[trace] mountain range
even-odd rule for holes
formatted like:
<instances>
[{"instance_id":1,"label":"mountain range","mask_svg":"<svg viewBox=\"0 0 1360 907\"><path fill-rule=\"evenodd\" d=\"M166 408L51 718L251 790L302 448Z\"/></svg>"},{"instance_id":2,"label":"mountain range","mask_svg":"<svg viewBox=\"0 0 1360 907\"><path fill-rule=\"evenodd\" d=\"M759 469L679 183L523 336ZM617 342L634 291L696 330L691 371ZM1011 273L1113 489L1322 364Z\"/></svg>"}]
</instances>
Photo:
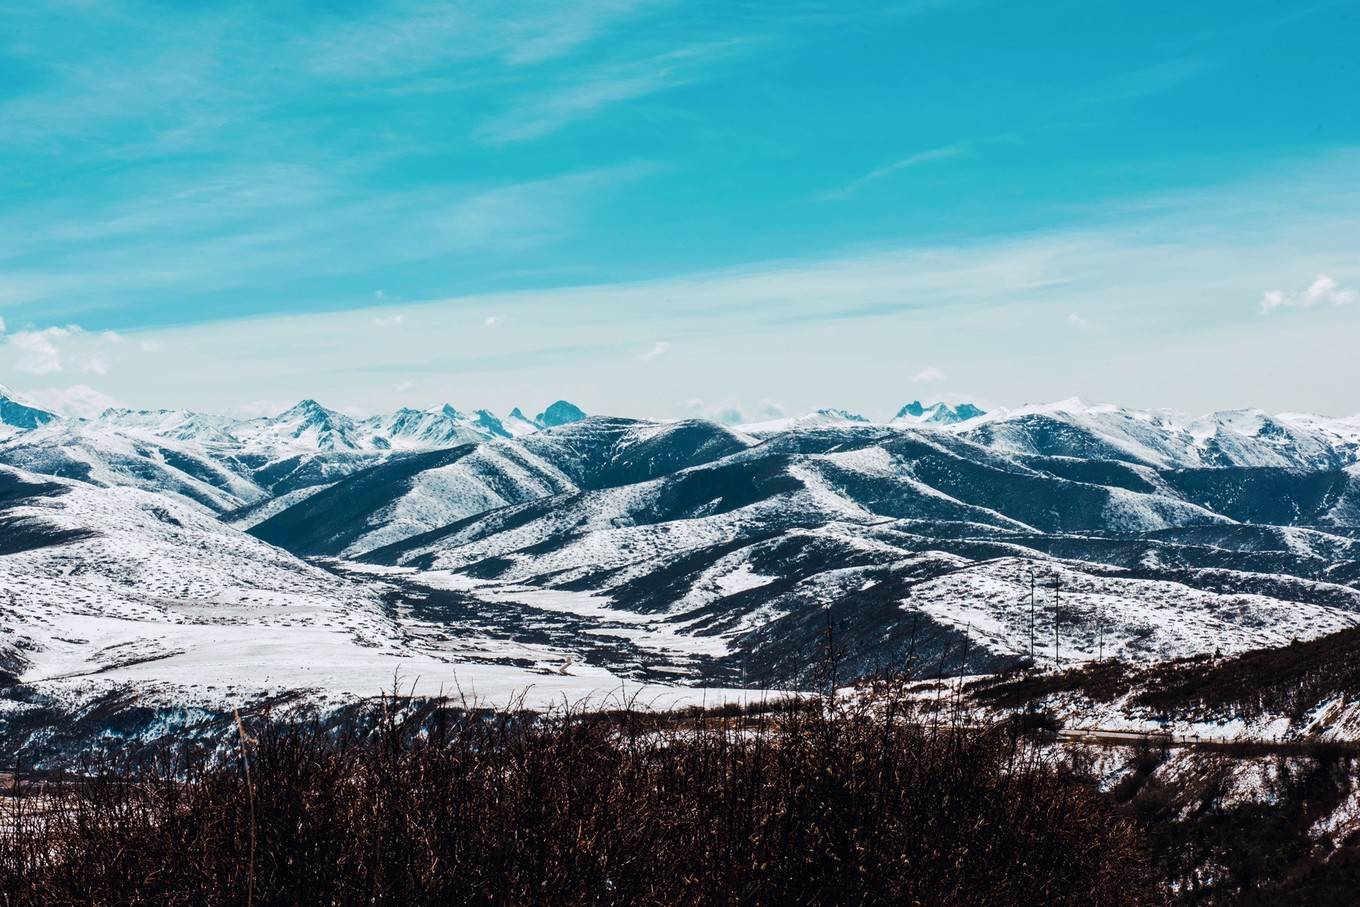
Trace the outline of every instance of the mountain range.
<instances>
[{"instance_id":1,"label":"mountain range","mask_svg":"<svg viewBox=\"0 0 1360 907\"><path fill-rule=\"evenodd\" d=\"M912 402L885 424L836 408L784 420L731 427L700 420L665 422L593 416L560 401L532 419L445 407L357 419L306 400L275 417L242 420L180 411L109 410L93 420L64 419L6 396L0 403L8 434L0 439L0 674L27 691L10 712L70 707L130 686L162 704L218 704L301 689L316 697L373 692L398 669L437 685L469 682L488 694L533 686L547 696L629 682L657 691L809 685L828 657L827 626L834 627L836 668L847 680L911 655L919 671L986 673L1025 663L1068 664L1106 656L1137 662L1282 645L1360 624L1360 420L1242 410L1191 418L1071 400L1002 411Z\"/></svg>"}]
</instances>

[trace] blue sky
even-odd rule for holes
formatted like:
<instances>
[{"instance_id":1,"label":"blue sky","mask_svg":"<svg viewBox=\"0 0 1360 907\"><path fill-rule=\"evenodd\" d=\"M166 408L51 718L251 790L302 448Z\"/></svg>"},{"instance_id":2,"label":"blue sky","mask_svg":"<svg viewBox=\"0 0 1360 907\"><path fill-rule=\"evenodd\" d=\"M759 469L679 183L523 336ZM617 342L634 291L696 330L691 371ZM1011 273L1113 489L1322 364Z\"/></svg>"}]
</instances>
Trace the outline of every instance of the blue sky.
<instances>
[{"instance_id":1,"label":"blue sky","mask_svg":"<svg viewBox=\"0 0 1360 907\"><path fill-rule=\"evenodd\" d=\"M662 417L739 412L748 417L836 404L883 416L911 397L975 397L1001 405L1078 395L1193 410L1247 405L1341 413L1360 412L1360 144L1359 4L902 2L242 3L0 0L0 381L46 403L84 413L109 403L261 412L307 395L361 413L407 404L534 408L563 395L593 410Z\"/></svg>"}]
</instances>

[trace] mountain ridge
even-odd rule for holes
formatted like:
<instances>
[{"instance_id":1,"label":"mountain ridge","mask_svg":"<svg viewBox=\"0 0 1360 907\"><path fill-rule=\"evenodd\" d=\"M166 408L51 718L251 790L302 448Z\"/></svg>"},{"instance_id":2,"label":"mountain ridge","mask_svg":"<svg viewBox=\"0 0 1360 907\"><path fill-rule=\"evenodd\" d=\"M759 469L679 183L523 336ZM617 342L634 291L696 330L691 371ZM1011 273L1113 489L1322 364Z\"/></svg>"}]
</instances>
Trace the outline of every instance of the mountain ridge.
<instances>
[{"instance_id":1,"label":"mountain ridge","mask_svg":"<svg viewBox=\"0 0 1360 907\"><path fill-rule=\"evenodd\" d=\"M596 678L687 685L807 685L830 616L853 677L915 645L926 671L993 672L1055 655L1029 651L1030 635L1059 636L1062 659L1090 660L1101 653L1140 662L1285 644L1360 623L1360 476L1349 421L1238 410L1195 419L1073 400L985 414L918 401L903 408L909 421L878 423L829 407L805 418L734 428L706 420L652 421L596 415L549 426L446 405L360 420L307 400L270 419L236 420L177 410L111 410L96 420L54 420L0 441L0 473L16 476L11 502L0 486L0 523L27 548L5 563L23 605L6 619L43 649L0 651L0 668L27 682L59 656L80 670L63 694L117 678L161 678L183 697L187 667L209 661L221 682L251 688L253 672L298 683L313 655L273 644L272 628L296 625L331 658L320 687L345 690L405 663L447 683L451 671L532 681L568 660ZM257 609L254 583L277 597L292 575L321 598L303 607ZM141 646L145 667L126 668L118 655L145 617L158 643ZM67 575L78 609L31 610L60 591ZM241 665L214 656L218 618L232 625L225 648ZM1027 606L1032 576L1050 605ZM115 625L91 617L104 610L127 617ZM359 633L357 650L335 634ZM240 574L209 582L215 569Z\"/></svg>"}]
</instances>

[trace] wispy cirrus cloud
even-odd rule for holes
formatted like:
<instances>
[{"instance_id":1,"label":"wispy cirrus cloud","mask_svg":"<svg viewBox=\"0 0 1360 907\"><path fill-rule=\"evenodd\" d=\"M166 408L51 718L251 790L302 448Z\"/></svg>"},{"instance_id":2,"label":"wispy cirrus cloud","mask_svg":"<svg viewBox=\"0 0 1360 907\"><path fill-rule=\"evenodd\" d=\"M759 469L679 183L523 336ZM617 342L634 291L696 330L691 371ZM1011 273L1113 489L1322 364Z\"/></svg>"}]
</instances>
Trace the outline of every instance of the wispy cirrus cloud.
<instances>
[{"instance_id":1,"label":"wispy cirrus cloud","mask_svg":"<svg viewBox=\"0 0 1360 907\"><path fill-rule=\"evenodd\" d=\"M732 40L688 46L643 59L605 64L584 72L572 71L559 78L557 85L522 96L505 111L484 122L477 132L482 139L493 144L505 144L538 139L558 131L577 121L590 118L613 105L642 98L704 78L711 78L715 67L727 59L747 52L753 42Z\"/></svg>"},{"instance_id":2,"label":"wispy cirrus cloud","mask_svg":"<svg viewBox=\"0 0 1360 907\"><path fill-rule=\"evenodd\" d=\"M858 178L840 187L825 192L818 196L822 200L834 201L848 199L867 187L902 171L960 157L968 153L971 148L966 142L933 148L913 154L877 168Z\"/></svg>"},{"instance_id":3,"label":"wispy cirrus cloud","mask_svg":"<svg viewBox=\"0 0 1360 907\"><path fill-rule=\"evenodd\" d=\"M374 5L366 14L305 35L295 42L305 69L326 77L352 79L391 78L476 61L494 61L510 67L533 66L563 58L634 17L662 5L655 0L589 0L568 4L534 0L513 4L481 4L444 1L395 0Z\"/></svg>"},{"instance_id":4,"label":"wispy cirrus cloud","mask_svg":"<svg viewBox=\"0 0 1360 907\"><path fill-rule=\"evenodd\" d=\"M0 262L13 255L0 291L25 315L87 319L84 312L97 308L101 299L192 284L199 292L325 280L329 277L435 259L450 261L465 257L483 264L503 256L507 267L518 266L516 255L560 242L587 221L594 206L628 184L656 172L646 161L487 186L452 183L415 190L355 196L340 183L307 189L307 195L328 195L326 205L304 202L288 192L272 193L272 180L261 180L258 199L248 206L240 204L241 182L237 178L182 209L135 197L90 204L82 217L41 215L22 206L0 214ZM234 302L235 311L264 304L244 295ZM81 309L57 309L75 297L84 301ZM23 263L40 260L46 267L25 272ZM182 190L197 199L202 190L185 185ZM386 295L374 298L387 305L398 301ZM36 219L46 222L43 230L29 228ZM221 306L217 315L230 314L233 306ZM222 201L215 215L213 200Z\"/></svg>"}]
</instances>

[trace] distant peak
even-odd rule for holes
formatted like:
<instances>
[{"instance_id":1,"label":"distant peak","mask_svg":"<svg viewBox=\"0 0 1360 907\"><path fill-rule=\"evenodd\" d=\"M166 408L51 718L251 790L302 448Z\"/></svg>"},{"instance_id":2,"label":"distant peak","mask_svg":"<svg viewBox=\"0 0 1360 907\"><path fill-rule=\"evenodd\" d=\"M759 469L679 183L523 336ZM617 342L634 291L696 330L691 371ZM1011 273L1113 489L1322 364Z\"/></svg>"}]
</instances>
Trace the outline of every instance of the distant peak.
<instances>
[{"instance_id":1,"label":"distant peak","mask_svg":"<svg viewBox=\"0 0 1360 907\"><path fill-rule=\"evenodd\" d=\"M986 411L971 403L962 403L954 407L954 412L960 421L964 421L985 415Z\"/></svg>"},{"instance_id":2,"label":"distant peak","mask_svg":"<svg viewBox=\"0 0 1360 907\"><path fill-rule=\"evenodd\" d=\"M281 422L298 422L302 427L311 426L326 430L330 430L348 422L348 418L323 406L313 399L308 398L303 400L277 418Z\"/></svg>"},{"instance_id":3,"label":"distant peak","mask_svg":"<svg viewBox=\"0 0 1360 907\"><path fill-rule=\"evenodd\" d=\"M817 415L855 422L862 422L866 423L869 421L865 416L844 409L834 408L822 408L817 410Z\"/></svg>"},{"instance_id":4,"label":"distant peak","mask_svg":"<svg viewBox=\"0 0 1360 907\"><path fill-rule=\"evenodd\" d=\"M544 428L550 428L580 421L586 418L587 414L577 406L565 400L558 400L549 406L535 420L537 424Z\"/></svg>"},{"instance_id":5,"label":"distant peak","mask_svg":"<svg viewBox=\"0 0 1360 907\"><path fill-rule=\"evenodd\" d=\"M903 406L897 413L896 418L901 418L909 416L918 418L924 415L925 408L919 400L915 400L910 403Z\"/></svg>"},{"instance_id":6,"label":"distant peak","mask_svg":"<svg viewBox=\"0 0 1360 907\"><path fill-rule=\"evenodd\" d=\"M515 407L510 412L508 418L526 421L531 421L524 414L519 407Z\"/></svg>"},{"instance_id":7,"label":"distant peak","mask_svg":"<svg viewBox=\"0 0 1360 907\"><path fill-rule=\"evenodd\" d=\"M979 417L985 414L984 410L969 401L952 406L943 402L936 402L926 406L918 400L901 407L894 420L918 423L951 424Z\"/></svg>"},{"instance_id":8,"label":"distant peak","mask_svg":"<svg viewBox=\"0 0 1360 907\"><path fill-rule=\"evenodd\" d=\"M457 419L461 417L461 413L450 404L445 403L438 412L448 418Z\"/></svg>"},{"instance_id":9,"label":"distant peak","mask_svg":"<svg viewBox=\"0 0 1360 907\"><path fill-rule=\"evenodd\" d=\"M286 417L292 415L320 413L329 412L326 408L322 406L315 400L311 398L305 398L283 413L280 417Z\"/></svg>"},{"instance_id":10,"label":"distant peak","mask_svg":"<svg viewBox=\"0 0 1360 907\"><path fill-rule=\"evenodd\" d=\"M510 431L508 432L499 418L488 410L484 409L479 409L474 412L474 424L494 436L505 438L511 437Z\"/></svg>"}]
</instances>

